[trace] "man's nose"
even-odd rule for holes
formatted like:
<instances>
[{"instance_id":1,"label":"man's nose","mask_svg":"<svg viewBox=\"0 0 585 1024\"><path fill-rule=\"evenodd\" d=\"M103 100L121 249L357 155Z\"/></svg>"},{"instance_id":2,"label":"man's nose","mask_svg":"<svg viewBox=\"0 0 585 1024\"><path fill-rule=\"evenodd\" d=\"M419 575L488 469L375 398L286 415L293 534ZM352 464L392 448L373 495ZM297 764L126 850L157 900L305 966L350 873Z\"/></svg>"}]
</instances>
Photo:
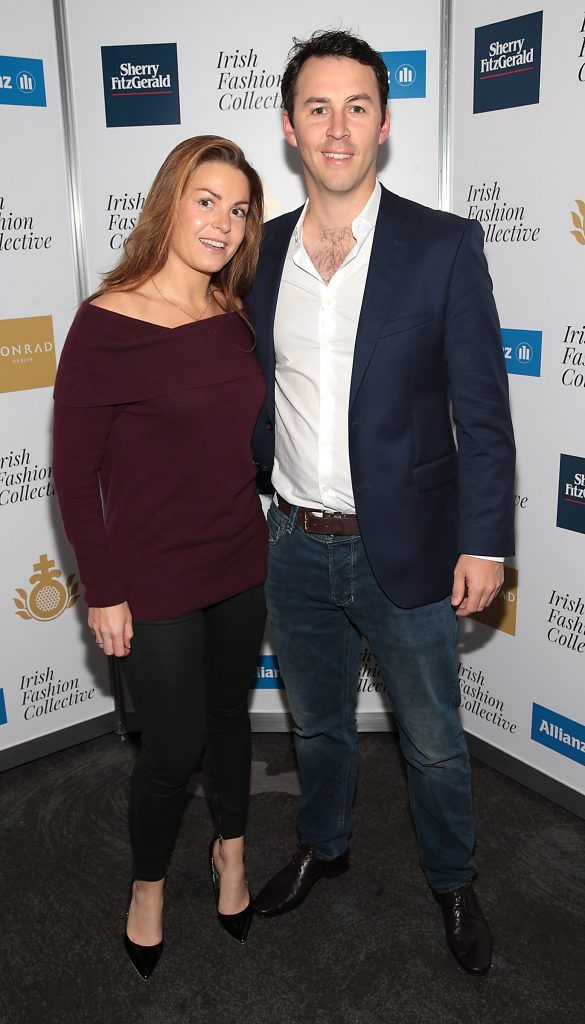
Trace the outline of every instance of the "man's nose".
<instances>
[{"instance_id":1,"label":"man's nose","mask_svg":"<svg viewBox=\"0 0 585 1024\"><path fill-rule=\"evenodd\" d=\"M346 116L345 111L340 111L336 112L333 112L328 128L327 134L333 138L340 139L350 135L350 131Z\"/></svg>"}]
</instances>

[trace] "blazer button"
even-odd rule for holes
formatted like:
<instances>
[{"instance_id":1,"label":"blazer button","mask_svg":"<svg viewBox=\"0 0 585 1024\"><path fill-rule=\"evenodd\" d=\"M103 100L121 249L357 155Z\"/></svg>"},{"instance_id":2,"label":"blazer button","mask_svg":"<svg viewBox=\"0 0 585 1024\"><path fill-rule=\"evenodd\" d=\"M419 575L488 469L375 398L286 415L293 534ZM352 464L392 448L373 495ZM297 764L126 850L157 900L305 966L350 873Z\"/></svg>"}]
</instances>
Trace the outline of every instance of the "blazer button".
<instances>
[{"instance_id":1,"label":"blazer button","mask_svg":"<svg viewBox=\"0 0 585 1024\"><path fill-rule=\"evenodd\" d=\"M271 420L267 420L265 424L267 430L269 431L273 431L274 427L272 422Z\"/></svg>"}]
</instances>

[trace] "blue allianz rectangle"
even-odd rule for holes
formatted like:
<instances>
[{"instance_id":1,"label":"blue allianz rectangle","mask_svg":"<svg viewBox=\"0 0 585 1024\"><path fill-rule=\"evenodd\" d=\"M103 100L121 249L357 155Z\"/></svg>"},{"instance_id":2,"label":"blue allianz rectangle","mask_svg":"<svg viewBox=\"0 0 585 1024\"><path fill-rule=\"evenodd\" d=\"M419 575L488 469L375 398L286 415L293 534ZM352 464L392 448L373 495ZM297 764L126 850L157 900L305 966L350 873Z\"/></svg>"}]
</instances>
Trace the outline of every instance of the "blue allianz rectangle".
<instances>
[{"instance_id":1,"label":"blue allianz rectangle","mask_svg":"<svg viewBox=\"0 0 585 1024\"><path fill-rule=\"evenodd\" d=\"M568 718L556 712L534 703L533 707L531 739L573 760L585 765L585 725Z\"/></svg>"},{"instance_id":2,"label":"blue allianz rectangle","mask_svg":"<svg viewBox=\"0 0 585 1024\"><path fill-rule=\"evenodd\" d=\"M510 374L540 377L541 371L542 337L542 331L501 328L501 332L503 349L508 373Z\"/></svg>"},{"instance_id":3,"label":"blue allianz rectangle","mask_svg":"<svg viewBox=\"0 0 585 1024\"><path fill-rule=\"evenodd\" d=\"M251 688L262 689L284 689L284 684L280 672L277 659L275 655L260 655L258 659L256 678Z\"/></svg>"},{"instance_id":4,"label":"blue allianz rectangle","mask_svg":"<svg viewBox=\"0 0 585 1024\"><path fill-rule=\"evenodd\" d=\"M4 692L2 688L0 688L0 725L6 724L7 720L6 706L5 701Z\"/></svg>"},{"instance_id":5,"label":"blue allianz rectangle","mask_svg":"<svg viewBox=\"0 0 585 1024\"><path fill-rule=\"evenodd\" d=\"M380 54L385 63L388 70L389 92L390 100L404 98L426 98L426 50L418 51L387 51Z\"/></svg>"},{"instance_id":6,"label":"blue allianz rectangle","mask_svg":"<svg viewBox=\"0 0 585 1024\"><path fill-rule=\"evenodd\" d=\"M0 55L0 104L34 106L46 106L46 100L43 61L38 59Z\"/></svg>"}]
</instances>

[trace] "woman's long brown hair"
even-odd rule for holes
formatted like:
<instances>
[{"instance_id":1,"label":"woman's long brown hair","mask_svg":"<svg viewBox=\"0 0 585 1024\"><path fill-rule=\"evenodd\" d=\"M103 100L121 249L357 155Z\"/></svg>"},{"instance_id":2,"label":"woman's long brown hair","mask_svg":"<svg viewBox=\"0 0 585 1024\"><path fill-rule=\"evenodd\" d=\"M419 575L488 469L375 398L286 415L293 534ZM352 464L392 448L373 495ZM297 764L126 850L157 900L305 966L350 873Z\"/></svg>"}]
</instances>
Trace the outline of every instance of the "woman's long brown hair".
<instances>
[{"instance_id":1,"label":"woman's long brown hair","mask_svg":"<svg viewBox=\"0 0 585 1024\"><path fill-rule=\"evenodd\" d=\"M250 202L243 241L232 258L211 280L212 287L222 293L222 303L228 311L238 311L237 299L243 297L250 290L256 269L263 221L263 191L259 176L247 161L240 147L231 141L219 136L205 135L185 140L173 149L160 168L150 189L138 222L124 243L124 251L117 265L104 276L100 287L90 298L112 290L129 290L143 283L162 269L167 261L171 236L178 214L180 201L191 175L204 163L221 162L243 172L250 185Z\"/></svg>"}]
</instances>

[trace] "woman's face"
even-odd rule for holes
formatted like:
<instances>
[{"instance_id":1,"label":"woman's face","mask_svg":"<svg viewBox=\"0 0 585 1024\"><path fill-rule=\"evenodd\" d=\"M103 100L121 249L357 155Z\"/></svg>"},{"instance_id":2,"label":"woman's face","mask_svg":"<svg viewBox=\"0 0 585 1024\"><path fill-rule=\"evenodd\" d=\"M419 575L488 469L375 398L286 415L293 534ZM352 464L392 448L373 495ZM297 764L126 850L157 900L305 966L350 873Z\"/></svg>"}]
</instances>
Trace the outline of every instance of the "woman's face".
<instances>
[{"instance_id":1,"label":"woman's face","mask_svg":"<svg viewBox=\"0 0 585 1024\"><path fill-rule=\"evenodd\" d=\"M183 263L192 269L211 276L219 272L232 257L243 241L250 202L250 188L247 177L242 171L222 162L203 163L193 173L186 186L180 202L178 216L171 237L170 250Z\"/></svg>"}]
</instances>

